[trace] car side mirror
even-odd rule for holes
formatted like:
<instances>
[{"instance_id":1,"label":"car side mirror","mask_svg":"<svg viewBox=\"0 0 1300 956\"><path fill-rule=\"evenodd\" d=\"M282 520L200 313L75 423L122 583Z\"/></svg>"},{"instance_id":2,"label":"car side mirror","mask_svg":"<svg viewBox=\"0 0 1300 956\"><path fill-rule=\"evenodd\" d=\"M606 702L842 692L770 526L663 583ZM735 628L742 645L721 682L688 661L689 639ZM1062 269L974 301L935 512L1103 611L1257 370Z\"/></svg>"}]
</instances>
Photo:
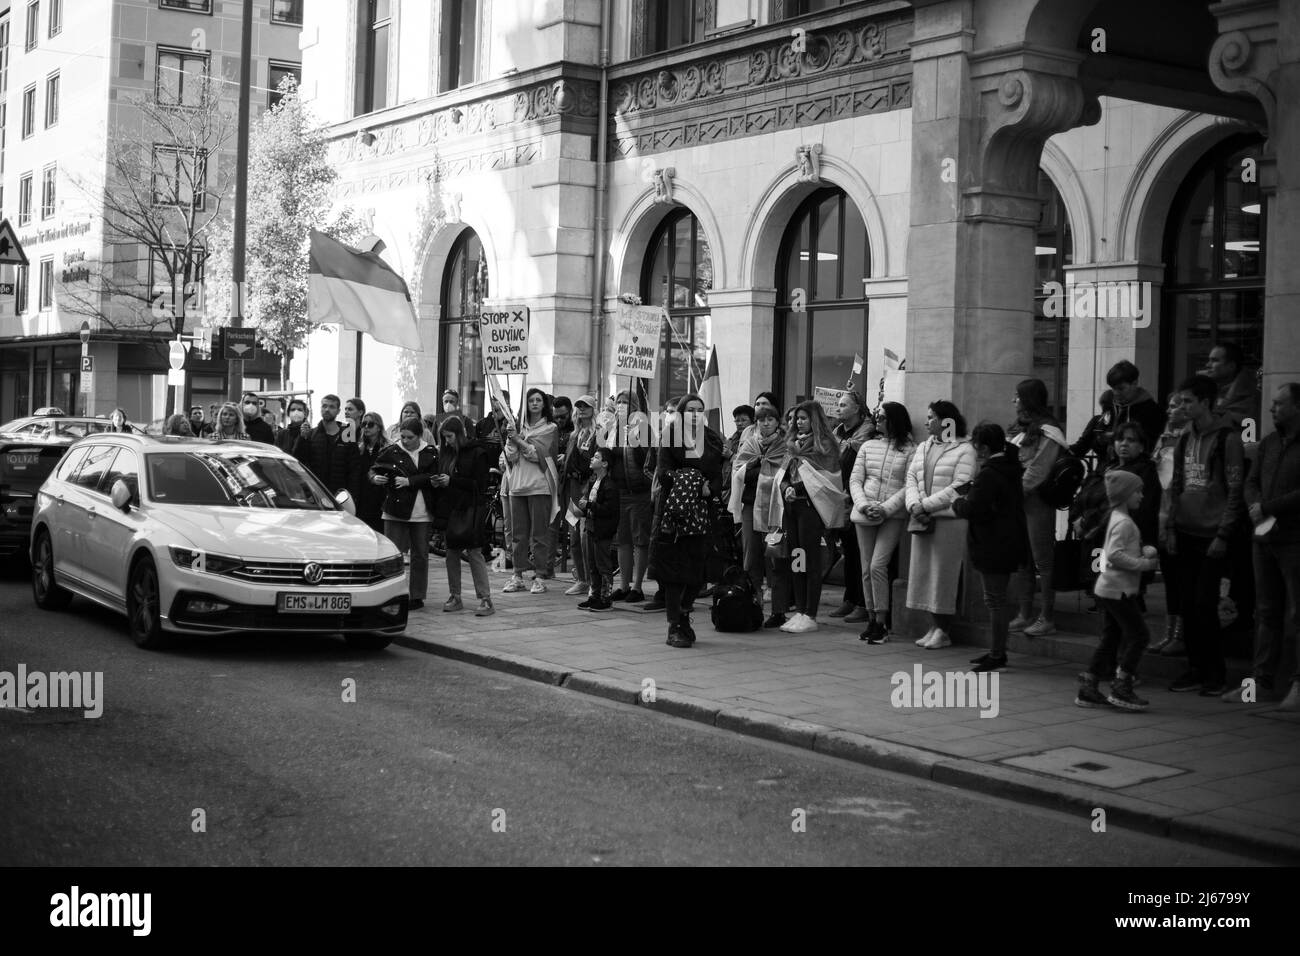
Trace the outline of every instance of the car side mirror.
<instances>
[{"instance_id":1,"label":"car side mirror","mask_svg":"<svg viewBox=\"0 0 1300 956\"><path fill-rule=\"evenodd\" d=\"M129 487L125 481L121 479L117 479L114 483L111 490L111 502L115 508L124 512L129 512L132 498L132 493Z\"/></svg>"},{"instance_id":2,"label":"car side mirror","mask_svg":"<svg viewBox=\"0 0 1300 956\"><path fill-rule=\"evenodd\" d=\"M345 511L352 516L356 516L356 505L354 499L348 491L344 490L338 493L335 497L335 501Z\"/></svg>"}]
</instances>

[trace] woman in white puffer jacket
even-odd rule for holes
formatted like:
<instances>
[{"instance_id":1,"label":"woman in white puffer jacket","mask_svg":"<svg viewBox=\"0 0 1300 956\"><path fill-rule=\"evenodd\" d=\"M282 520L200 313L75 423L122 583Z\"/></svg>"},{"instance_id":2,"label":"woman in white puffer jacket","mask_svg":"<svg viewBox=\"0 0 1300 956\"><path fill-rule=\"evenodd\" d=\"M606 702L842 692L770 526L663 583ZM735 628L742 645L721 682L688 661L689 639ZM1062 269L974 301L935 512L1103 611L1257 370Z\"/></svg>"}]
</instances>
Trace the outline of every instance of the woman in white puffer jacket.
<instances>
[{"instance_id":1,"label":"woman in white puffer jacket","mask_svg":"<svg viewBox=\"0 0 1300 956\"><path fill-rule=\"evenodd\" d=\"M929 650L951 646L948 631L955 616L957 592L965 557L968 520L955 517L951 505L973 479L978 468L976 452L968 439L965 419L953 403L941 400L930 404L926 427L930 437L919 446L908 469L906 499L909 517L920 526L932 526L930 532L913 534L907 597L907 607L929 612L933 626L915 643Z\"/></svg>"},{"instance_id":2,"label":"woman in white puffer jacket","mask_svg":"<svg viewBox=\"0 0 1300 956\"><path fill-rule=\"evenodd\" d=\"M890 606L889 564L903 532L907 515L905 501L907 473L916 447L912 437L912 423L906 408L899 403L887 402L879 409L877 425L880 430L859 449L850 477L850 490L853 500L852 520L861 557L863 593L870 620L859 638L871 644L882 644L888 640L885 618Z\"/></svg>"}]
</instances>

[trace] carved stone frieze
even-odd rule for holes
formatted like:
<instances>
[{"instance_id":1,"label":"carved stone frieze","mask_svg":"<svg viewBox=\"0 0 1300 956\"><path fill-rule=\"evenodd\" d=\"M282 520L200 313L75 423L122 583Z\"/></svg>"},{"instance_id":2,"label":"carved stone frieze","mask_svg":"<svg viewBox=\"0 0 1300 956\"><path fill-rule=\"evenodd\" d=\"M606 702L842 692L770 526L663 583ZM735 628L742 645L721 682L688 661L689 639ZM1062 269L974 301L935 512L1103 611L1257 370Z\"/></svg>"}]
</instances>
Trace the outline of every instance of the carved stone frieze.
<instances>
[{"instance_id":1,"label":"carved stone frieze","mask_svg":"<svg viewBox=\"0 0 1300 956\"><path fill-rule=\"evenodd\" d=\"M470 173L511 168L531 164L541 155L541 144L535 142L510 145L476 154L443 158L440 163L441 175L446 179ZM339 182L336 195L341 199L367 193L388 191L410 187L426 181L435 174L435 165L428 164L418 167L412 167L360 178L345 178ZM451 196L444 194L443 204L451 203ZM450 211L445 204L442 209L450 216ZM453 194L458 205L461 195Z\"/></svg>"},{"instance_id":2,"label":"carved stone frieze","mask_svg":"<svg viewBox=\"0 0 1300 956\"><path fill-rule=\"evenodd\" d=\"M449 107L395 124L375 128L369 131L374 137L368 144L356 136L339 137L329 144L330 161L337 165L371 161L512 127L524 125L559 116L595 117L597 112L597 90L595 82L561 79L532 86L498 96Z\"/></svg>"}]
</instances>

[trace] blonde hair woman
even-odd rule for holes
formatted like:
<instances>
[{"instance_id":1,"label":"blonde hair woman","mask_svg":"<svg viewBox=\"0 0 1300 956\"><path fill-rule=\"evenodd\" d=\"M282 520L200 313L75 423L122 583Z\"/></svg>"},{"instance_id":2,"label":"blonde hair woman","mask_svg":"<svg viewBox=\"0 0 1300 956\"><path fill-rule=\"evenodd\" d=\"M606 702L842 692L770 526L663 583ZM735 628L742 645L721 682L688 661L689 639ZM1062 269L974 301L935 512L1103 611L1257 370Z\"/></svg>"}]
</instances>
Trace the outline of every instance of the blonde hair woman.
<instances>
[{"instance_id":1,"label":"blonde hair woman","mask_svg":"<svg viewBox=\"0 0 1300 956\"><path fill-rule=\"evenodd\" d=\"M215 440L227 439L232 440L247 440L242 411L234 402L227 402L222 405L217 414L215 429L211 437Z\"/></svg>"}]
</instances>

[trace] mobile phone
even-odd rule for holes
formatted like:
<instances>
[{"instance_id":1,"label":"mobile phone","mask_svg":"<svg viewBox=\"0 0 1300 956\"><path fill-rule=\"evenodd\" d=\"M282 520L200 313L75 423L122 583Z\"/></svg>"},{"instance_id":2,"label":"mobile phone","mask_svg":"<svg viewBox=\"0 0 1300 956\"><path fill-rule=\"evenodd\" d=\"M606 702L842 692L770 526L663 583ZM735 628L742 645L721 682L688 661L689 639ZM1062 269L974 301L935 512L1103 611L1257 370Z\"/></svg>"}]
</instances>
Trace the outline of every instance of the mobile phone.
<instances>
[{"instance_id":1,"label":"mobile phone","mask_svg":"<svg viewBox=\"0 0 1300 956\"><path fill-rule=\"evenodd\" d=\"M969 492L973 485L973 481L968 481L956 486L956 491L963 496Z\"/></svg>"}]
</instances>

